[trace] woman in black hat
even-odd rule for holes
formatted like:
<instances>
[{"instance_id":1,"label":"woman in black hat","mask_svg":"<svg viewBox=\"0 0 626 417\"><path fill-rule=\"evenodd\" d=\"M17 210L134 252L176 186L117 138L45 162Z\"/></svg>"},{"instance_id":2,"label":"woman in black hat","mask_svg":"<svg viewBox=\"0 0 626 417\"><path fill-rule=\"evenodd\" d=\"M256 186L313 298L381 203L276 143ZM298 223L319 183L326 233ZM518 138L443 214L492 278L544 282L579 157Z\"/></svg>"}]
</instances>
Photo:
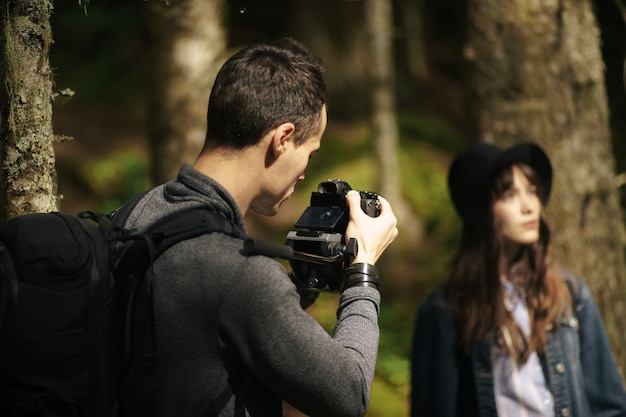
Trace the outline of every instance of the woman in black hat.
<instances>
[{"instance_id":1,"label":"woman in black hat","mask_svg":"<svg viewBox=\"0 0 626 417\"><path fill-rule=\"evenodd\" d=\"M449 190L454 205L463 222L461 244L450 274L442 287L429 295L419 306L415 331L412 365L411 415L428 417L489 416L562 417L626 416L626 392L608 343L599 312L585 283L550 260L550 231L543 212L551 191L552 169L549 159L539 146L527 143L516 145L505 150L489 144L479 143L469 147L454 159L449 172Z\"/></svg>"}]
</instances>

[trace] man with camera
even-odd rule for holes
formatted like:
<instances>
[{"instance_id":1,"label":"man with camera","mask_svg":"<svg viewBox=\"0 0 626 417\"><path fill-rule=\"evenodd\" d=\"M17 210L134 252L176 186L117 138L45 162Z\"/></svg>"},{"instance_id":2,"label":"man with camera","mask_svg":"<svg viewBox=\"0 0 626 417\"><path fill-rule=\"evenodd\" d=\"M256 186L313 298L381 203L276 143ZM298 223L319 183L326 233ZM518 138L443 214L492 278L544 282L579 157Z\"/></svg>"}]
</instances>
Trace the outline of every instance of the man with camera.
<instances>
[{"instance_id":1,"label":"man with camera","mask_svg":"<svg viewBox=\"0 0 626 417\"><path fill-rule=\"evenodd\" d=\"M379 196L380 214L371 218L361 208L361 194L351 190L344 196L350 219L345 231L346 242L353 238L359 248L347 258L340 291L336 327L332 336L301 308L301 294L283 266L271 257L246 253L242 239L222 233L209 233L178 243L159 257L153 265L153 309L157 358L148 375L122 389L122 415L162 417L229 416L282 416L282 399L309 416L361 416L366 413L375 367L379 333L377 321L380 304L378 272L374 264L397 235L396 219L388 202ZM303 179L309 159L318 151L326 125L327 94L320 61L294 40L286 39L276 42L253 45L238 52L225 63L216 77L209 101L206 143L194 166L183 165L177 179L152 189L140 200L128 218L125 226L143 230L167 215L198 207L216 212L240 229L244 229L244 216L248 210L272 217L294 192L296 184Z\"/></svg>"}]
</instances>

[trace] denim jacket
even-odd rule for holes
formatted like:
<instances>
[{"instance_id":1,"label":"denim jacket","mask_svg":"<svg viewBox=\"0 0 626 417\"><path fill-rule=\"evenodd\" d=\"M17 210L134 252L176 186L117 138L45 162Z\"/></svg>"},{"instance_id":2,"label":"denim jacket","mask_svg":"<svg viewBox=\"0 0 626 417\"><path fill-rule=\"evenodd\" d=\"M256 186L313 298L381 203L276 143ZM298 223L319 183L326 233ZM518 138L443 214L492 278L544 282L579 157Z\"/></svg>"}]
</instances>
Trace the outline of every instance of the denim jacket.
<instances>
[{"instance_id":1,"label":"denim jacket","mask_svg":"<svg viewBox=\"0 0 626 417\"><path fill-rule=\"evenodd\" d=\"M492 339L472 344L469 355L459 350L456 340L453 318L442 291L434 291L419 306L414 335L412 368L411 417L495 417L497 413L492 374L491 351L493 344ZM548 342L545 357L547 363L548 385L554 397L556 417L626 417L626 391L611 351L600 314L588 288L579 278L573 278L575 312L572 318L563 317L557 327L548 333Z\"/></svg>"}]
</instances>

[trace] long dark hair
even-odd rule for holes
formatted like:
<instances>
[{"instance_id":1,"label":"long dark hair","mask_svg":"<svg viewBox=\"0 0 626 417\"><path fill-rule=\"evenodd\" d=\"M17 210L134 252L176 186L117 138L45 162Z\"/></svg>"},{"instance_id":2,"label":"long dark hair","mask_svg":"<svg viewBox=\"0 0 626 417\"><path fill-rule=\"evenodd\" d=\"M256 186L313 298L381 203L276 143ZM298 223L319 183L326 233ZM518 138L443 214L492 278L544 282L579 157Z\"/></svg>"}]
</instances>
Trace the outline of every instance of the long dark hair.
<instances>
[{"instance_id":1,"label":"long dark hair","mask_svg":"<svg viewBox=\"0 0 626 417\"><path fill-rule=\"evenodd\" d=\"M514 260L506 265L502 264L502 242L497 231L492 210L493 203L513 185L512 165L494 177L490 185L491 204L489 212L482 220L464 227L459 250L452 266L452 270L444 286L455 321L460 346L467 351L473 342L485 340L491 336L520 364L525 362L533 351L543 353L547 343L547 331L558 324L559 317L571 309L571 297L559 271L554 265L550 256L550 230L542 211L540 222L540 235L537 242L523 246ZM531 329L530 339L525 336L506 307L504 301L505 290L500 277L504 273L527 303ZM524 164L517 164L529 181L537 187L541 185L532 169ZM542 196L543 191L538 188L538 195Z\"/></svg>"}]
</instances>

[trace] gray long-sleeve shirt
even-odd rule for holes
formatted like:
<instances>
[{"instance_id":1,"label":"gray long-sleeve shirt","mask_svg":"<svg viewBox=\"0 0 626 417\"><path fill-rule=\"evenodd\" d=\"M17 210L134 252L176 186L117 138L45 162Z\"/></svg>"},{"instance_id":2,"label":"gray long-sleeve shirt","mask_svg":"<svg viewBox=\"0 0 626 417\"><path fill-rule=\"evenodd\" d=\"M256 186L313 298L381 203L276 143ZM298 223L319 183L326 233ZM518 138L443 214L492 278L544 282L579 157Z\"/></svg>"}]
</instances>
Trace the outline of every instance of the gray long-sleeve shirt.
<instances>
[{"instance_id":1,"label":"gray long-sleeve shirt","mask_svg":"<svg viewBox=\"0 0 626 417\"><path fill-rule=\"evenodd\" d=\"M377 322L380 300L379 291L368 287L349 288L340 295L336 326L332 337L308 314L302 310L296 289L283 266L273 259L262 256L247 256L242 251L242 240L218 232L183 241L166 251L154 264L154 302L156 337L158 356L156 368L151 377L123 395L130 412L125 417L151 416L155 417L234 416L237 398L245 400L247 416L274 416L281 414L281 398L310 416L362 416L366 411L373 379L378 346L379 331ZM177 180L155 188L144 197L129 216L126 226L142 230L163 216L192 207L208 207L243 228L243 217L231 196L216 182L186 164L181 170ZM216 408L221 409L219 414L208 414Z\"/></svg>"}]
</instances>

